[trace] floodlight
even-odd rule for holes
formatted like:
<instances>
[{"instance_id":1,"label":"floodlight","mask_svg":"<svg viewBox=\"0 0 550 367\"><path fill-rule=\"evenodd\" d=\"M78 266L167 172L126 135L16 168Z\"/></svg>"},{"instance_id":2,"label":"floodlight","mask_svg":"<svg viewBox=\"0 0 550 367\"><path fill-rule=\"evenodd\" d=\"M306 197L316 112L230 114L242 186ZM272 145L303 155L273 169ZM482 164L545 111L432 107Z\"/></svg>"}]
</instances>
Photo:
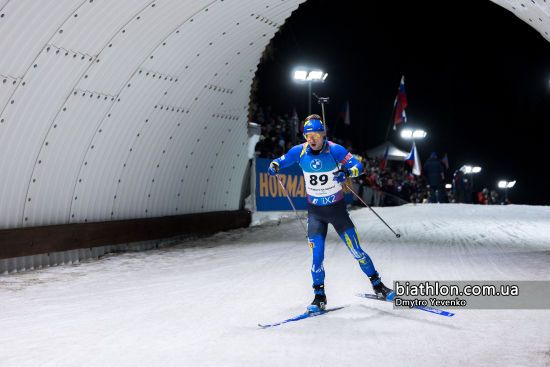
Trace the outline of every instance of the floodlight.
<instances>
[{"instance_id":1,"label":"floodlight","mask_svg":"<svg viewBox=\"0 0 550 367\"><path fill-rule=\"evenodd\" d=\"M307 71L303 70L296 70L294 73L294 79L298 80L302 80L305 81L307 77Z\"/></svg>"}]
</instances>

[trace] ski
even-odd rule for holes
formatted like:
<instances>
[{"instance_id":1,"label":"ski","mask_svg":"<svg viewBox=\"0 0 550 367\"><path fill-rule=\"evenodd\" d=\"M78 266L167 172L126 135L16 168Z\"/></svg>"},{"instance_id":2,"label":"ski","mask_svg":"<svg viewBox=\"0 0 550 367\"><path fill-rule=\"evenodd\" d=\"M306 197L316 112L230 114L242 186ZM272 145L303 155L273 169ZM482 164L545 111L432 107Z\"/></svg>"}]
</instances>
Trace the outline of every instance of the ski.
<instances>
[{"instance_id":1,"label":"ski","mask_svg":"<svg viewBox=\"0 0 550 367\"><path fill-rule=\"evenodd\" d=\"M413 306L413 308L428 312L447 317L451 317L455 315L454 313L447 311L442 310L435 308L424 306ZM393 303L393 302L379 297L373 294L367 294L357 294L358 297L377 300L380 301Z\"/></svg>"},{"instance_id":2,"label":"ski","mask_svg":"<svg viewBox=\"0 0 550 367\"><path fill-rule=\"evenodd\" d=\"M335 311L342 309L347 306L339 306L341 307L336 307L327 309L317 312L307 312L282 321L271 324L257 324L260 328L264 329L281 325L287 323L301 320L326 314L327 313Z\"/></svg>"}]
</instances>

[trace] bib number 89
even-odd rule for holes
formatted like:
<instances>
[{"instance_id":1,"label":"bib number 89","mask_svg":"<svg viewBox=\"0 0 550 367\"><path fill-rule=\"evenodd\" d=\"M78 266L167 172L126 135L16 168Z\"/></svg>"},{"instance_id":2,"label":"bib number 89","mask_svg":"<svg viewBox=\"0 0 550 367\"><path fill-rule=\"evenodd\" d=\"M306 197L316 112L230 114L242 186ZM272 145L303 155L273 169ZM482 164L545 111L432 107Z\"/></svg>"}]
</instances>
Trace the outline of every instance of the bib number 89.
<instances>
[{"instance_id":1,"label":"bib number 89","mask_svg":"<svg viewBox=\"0 0 550 367\"><path fill-rule=\"evenodd\" d=\"M325 185L328 181L328 176L329 175L323 174L319 176L315 175L310 175L310 184L313 186L315 186L320 182L321 185Z\"/></svg>"}]
</instances>

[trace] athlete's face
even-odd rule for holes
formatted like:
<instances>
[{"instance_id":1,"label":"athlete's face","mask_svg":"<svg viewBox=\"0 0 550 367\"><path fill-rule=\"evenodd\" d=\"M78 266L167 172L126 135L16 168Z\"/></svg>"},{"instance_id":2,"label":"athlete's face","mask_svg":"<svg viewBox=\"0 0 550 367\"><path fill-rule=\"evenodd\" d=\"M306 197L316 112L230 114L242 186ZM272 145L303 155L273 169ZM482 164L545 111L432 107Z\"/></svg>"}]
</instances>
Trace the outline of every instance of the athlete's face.
<instances>
[{"instance_id":1,"label":"athlete's face","mask_svg":"<svg viewBox=\"0 0 550 367\"><path fill-rule=\"evenodd\" d=\"M314 150L318 150L322 149L324 137L326 136L325 132L311 132L313 133L308 133L305 135L307 142L312 149Z\"/></svg>"}]
</instances>

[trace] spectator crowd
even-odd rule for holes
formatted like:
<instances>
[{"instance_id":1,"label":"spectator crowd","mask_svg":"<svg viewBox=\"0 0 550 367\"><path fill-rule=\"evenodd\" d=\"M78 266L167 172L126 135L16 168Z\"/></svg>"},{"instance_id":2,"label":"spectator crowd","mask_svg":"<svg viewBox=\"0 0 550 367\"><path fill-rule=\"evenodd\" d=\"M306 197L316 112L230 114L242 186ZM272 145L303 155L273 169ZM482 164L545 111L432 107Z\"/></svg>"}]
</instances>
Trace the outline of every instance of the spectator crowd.
<instances>
[{"instance_id":1,"label":"spectator crowd","mask_svg":"<svg viewBox=\"0 0 550 367\"><path fill-rule=\"evenodd\" d=\"M486 188L477 193L473 191L472 180L460 170L456 170L453 175L451 189L447 188L444 183L448 169L434 151L422 166L422 176L416 176L411 173L411 168L405 161L385 161L380 157L368 157L365 152L357 154L349 140L339 138L331 133L330 140L343 146L362 162L364 169L364 174L353 180L354 191L368 204L374 206L393 206L408 203L468 203L491 204L507 204L495 189L490 191ZM293 146L303 142L301 122L295 111L281 115L273 113L268 106L264 111L260 106L252 116L252 121L262 126L260 139L255 148L256 157L273 159L282 155ZM354 204L362 206L357 200Z\"/></svg>"}]
</instances>

